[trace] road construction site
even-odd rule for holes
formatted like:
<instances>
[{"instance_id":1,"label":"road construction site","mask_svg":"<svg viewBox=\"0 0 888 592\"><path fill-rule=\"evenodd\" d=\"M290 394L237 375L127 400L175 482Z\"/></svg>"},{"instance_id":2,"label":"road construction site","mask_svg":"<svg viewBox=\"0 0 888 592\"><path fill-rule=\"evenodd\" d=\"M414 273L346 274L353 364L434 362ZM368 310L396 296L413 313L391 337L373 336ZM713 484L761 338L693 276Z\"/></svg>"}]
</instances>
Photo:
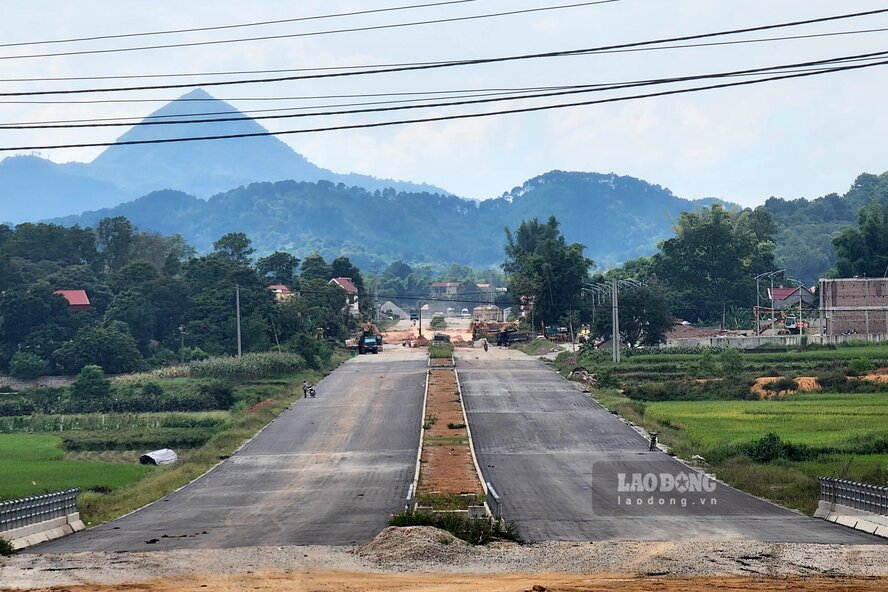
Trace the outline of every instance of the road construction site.
<instances>
[{"instance_id":1,"label":"road construction site","mask_svg":"<svg viewBox=\"0 0 888 592\"><path fill-rule=\"evenodd\" d=\"M290 589L344 590L348 589L407 590L424 578L422 590L524 590L537 581L551 589L647 589L618 587L641 577L665 578L658 590L718 589L745 575L791 577L824 574L880 578L876 580L848 580L844 590L875 590L888 574L888 546L879 538L790 511L712 480L660 450L649 451L649 440L535 358L504 348L456 348L455 367L482 481L495 487L505 520L514 521L527 544L502 543L487 547L468 547L446 533L425 527L385 529L389 516L402 510L416 471L428 373L426 349L406 346L412 323L396 325L380 355L357 355L317 385L317 398L299 400L236 453L192 483L146 507L110 523L32 548L0 566L0 586L25 587L106 583L109 590L128 589L122 583L154 581L147 589L166 590L176 581L185 589L211 586L226 589L220 574L236 574L237 585L284 586ZM635 475L671 476L673 485L689 477L690 490L625 490ZM793 590L833 590L822 580L795 580ZM390 572L439 572L404 579ZM451 327L453 335L466 335L464 327ZM710 483L703 491L693 490L693 484Z\"/></svg>"}]
</instances>

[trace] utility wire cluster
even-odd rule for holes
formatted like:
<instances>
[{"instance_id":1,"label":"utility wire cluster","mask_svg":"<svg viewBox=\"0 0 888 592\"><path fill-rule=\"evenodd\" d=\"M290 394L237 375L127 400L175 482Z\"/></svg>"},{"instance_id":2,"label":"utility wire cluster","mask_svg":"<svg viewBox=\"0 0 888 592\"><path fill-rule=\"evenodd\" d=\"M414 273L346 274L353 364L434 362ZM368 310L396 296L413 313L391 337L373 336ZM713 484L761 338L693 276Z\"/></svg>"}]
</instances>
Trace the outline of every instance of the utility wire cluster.
<instances>
[{"instance_id":1,"label":"utility wire cluster","mask_svg":"<svg viewBox=\"0 0 888 592\"><path fill-rule=\"evenodd\" d=\"M388 92L341 92L228 98L232 101L278 101L286 104L270 108L238 111L212 101L210 108L185 115L174 115L11 121L0 120L0 139L4 130L47 130L42 140L30 145L9 145L0 140L0 152L111 146L115 144L150 144L203 141L374 128L529 113L656 98L820 76L888 65L888 49L739 69L631 80L591 81L576 62L570 81L560 84L443 88L392 87ZM133 73L81 76L1 78L2 83L35 84L157 79L178 79L172 83L37 88L16 88L5 85L0 92L0 104L57 104L74 106L84 104L166 101L170 99L133 97L133 93L193 88L250 86L273 92L283 84L297 81L354 80L358 85L368 78L403 81L410 73L449 69L471 72L489 70L501 64L584 58L617 53L663 51L733 45L764 44L842 36L877 35L888 31L888 21L873 21L888 16L886 8L679 36L543 52L431 61L198 72ZM630 4L633 0L605 0L553 3L512 10L463 13L441 18L424 18L309 31L99 48L78 46L98 42L232 31L271 26L294 26L314 21L369 17L401 12L418 13L426 9L473 10L482 0L444 0L354 11L220 25L28 41L11 41L0 45L0 65L18 60L175 49L182 52L198 46L271 42L307 36L342 35L364 31L421 27L448 27L462 21L506 19L514 15L554 12L564 14L601 5ZM86 130L132 126L176 131L153 138L114 142L94 140L84 134L82 141L55 143L49 130L68 129ZM235 123L253 119L264 121L310 121L300 127L258 132L203 133L206 124ZM858 28L822 31L823 25L850 22L867 24ZM816 32L804 29L818 25Z\"/></svg>"}]
</instances>

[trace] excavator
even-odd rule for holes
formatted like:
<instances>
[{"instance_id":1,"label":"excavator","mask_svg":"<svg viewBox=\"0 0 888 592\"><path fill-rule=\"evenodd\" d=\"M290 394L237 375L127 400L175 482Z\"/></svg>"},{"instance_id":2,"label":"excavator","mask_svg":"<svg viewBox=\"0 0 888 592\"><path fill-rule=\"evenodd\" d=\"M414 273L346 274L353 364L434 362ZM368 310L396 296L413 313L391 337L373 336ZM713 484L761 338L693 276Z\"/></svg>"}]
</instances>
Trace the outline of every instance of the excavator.
<instances>
[{"instance_id":1,"label":"excavator","mask_svg":"<svg viewBox=\"0 0 888 592\"><path fill-rule=\"evenodd\" d=\"M757 334L760 335L773 327L776 335L796 335L802 333L807 332L809 328L809 322L801 319L795 315L789 314L785 310L762 307L754 307L754 314L758 314L761 319L760 328ZM777 326L782 324L784 329L777 329ZM772 316L774 320L772 324L771 320Z\"/></svg>"},{"instance_id":2,"label":"excavator","mask_svg":"<svg viewBox=\"0 0 888 592\"><path fill-rule=\"evenodd\" d=\"M491 321L475 320L469 325L472 332L473 340L486 339L489 341L495 341L497 345L508 345L512 343L524 342L529 340L529 334L525 331L519 331L517 325L512 322L497 322Z\"/></svg>"}]
</instances>

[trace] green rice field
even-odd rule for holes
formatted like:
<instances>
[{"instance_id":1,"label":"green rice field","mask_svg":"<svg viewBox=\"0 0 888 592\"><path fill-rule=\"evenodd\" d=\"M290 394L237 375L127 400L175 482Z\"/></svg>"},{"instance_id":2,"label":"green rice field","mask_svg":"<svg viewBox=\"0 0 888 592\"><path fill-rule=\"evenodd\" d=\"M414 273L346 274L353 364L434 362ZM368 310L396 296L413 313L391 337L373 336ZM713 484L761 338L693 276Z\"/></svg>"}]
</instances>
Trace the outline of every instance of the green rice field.
<instances>
[{"instance_id":1,"label":"green rice field","mask_svg":"<svg viewBox=\"0 0 888 592\"><path fill-rule=\"evenodd\" d=\"M59 436L28 434L0 434L0 499L11 499L77 487L85 491L89 490L107 492L138 480L152 471L153 467L133 464L65 460Z\"/></svg>"}]
</instances>

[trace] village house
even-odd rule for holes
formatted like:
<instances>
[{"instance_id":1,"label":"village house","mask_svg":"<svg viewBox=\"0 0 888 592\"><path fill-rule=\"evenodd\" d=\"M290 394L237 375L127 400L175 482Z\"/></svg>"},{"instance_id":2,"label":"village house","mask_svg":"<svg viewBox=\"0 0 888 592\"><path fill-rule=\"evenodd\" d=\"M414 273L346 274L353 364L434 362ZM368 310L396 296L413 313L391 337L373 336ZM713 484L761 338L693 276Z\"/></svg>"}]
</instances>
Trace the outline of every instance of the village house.
<instances>
[{"instance_id":1,"label":"village house","mask_svg":"<svg viewBox=\"0 0 888 592\"><path fill-rule=\"evenodd\" d=\"M273 285L267 286L267 289L273 293L275 300L280 302L285 301L290 298L294 295L291 291L286 285L280 284Z\"/></svg>"},{"instance_id":2,"label":"village house","mask_svg":"<svg viewBox=\"0 0 888 592\"><path fill-rule=\"evenodd\" d=\"M798 286L794 287L775 287L772 292L771 288L768 288L768 297L773 303L773 308L779 310L790 310L794 309L798 310L801 300L801 305L803 309L810 309L816 307L817 297L814 292L803 286Z\"/></svg>"},{"instance_id":3,"label":"village house","mask_svg":"<svg viewBox=\"0 0 888 592\"><path fill-rule=\"evenodd\" d=\"M359 296L358 291L351 278L343 277L332 278L328 283L330 285L335 285L341 288L346 293L345 304L352 316L359 316Z\"/></svg>"},{"instance_id":4,"label":"village house","mask_svg":"<svg viewBox=\"0 0 888 592\"><path fill-rule=\"evenodd\" d=\"M88 311L92 309L91 304L85 290L57 290L53 293L63 296L67 300L70 310L75 311Z\"/></svg>"}]
</instances>

